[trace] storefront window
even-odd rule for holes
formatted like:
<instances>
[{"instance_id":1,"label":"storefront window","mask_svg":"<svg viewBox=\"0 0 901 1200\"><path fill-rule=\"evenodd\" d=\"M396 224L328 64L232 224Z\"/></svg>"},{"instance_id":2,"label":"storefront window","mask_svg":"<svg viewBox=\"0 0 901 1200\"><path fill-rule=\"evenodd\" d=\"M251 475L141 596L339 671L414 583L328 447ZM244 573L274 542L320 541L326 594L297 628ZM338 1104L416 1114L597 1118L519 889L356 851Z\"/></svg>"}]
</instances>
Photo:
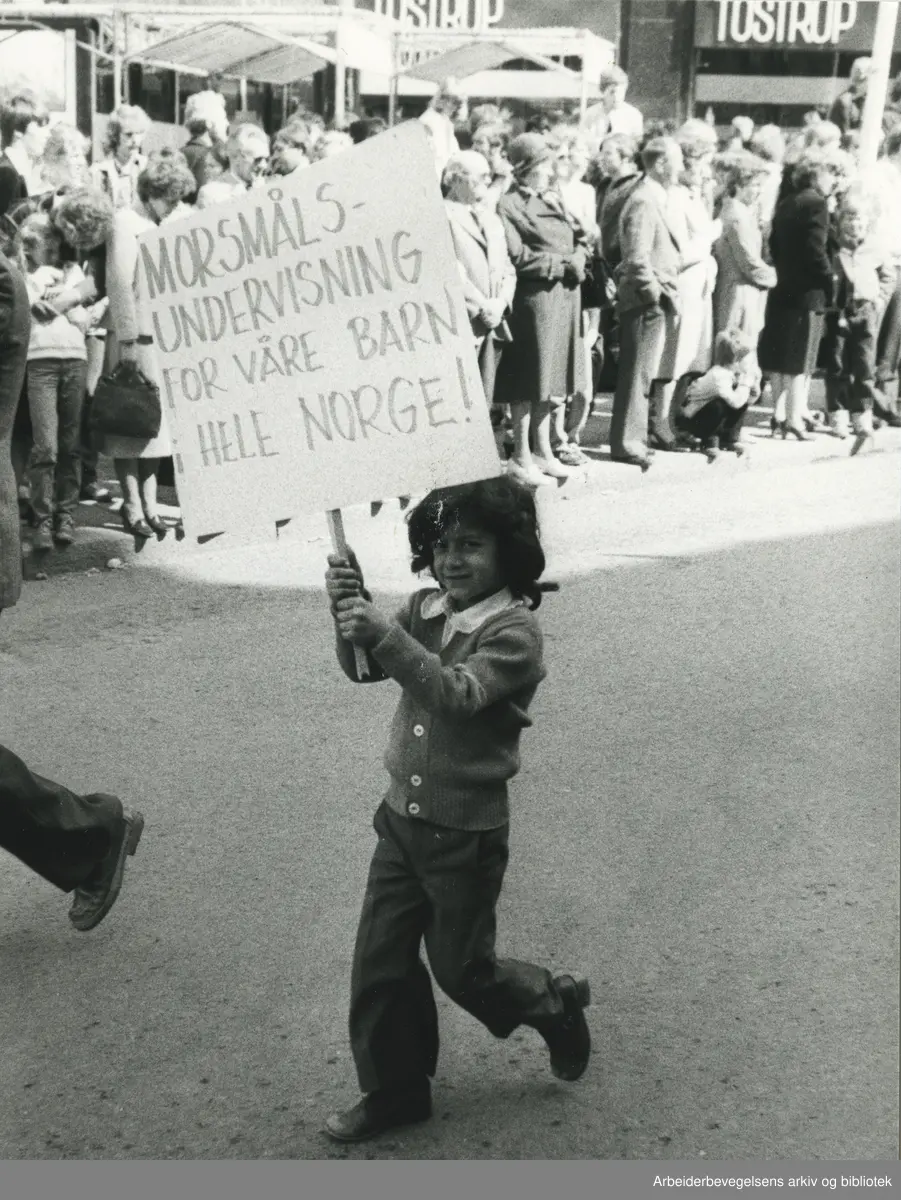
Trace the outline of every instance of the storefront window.
<instances>
[{"instance_id":1,"label":"storefront window","mask_svg":"<svg viewBox=\"0 0 901 1200\"><path fill-rule=\"evenodd\" d=\"M172 125L176 119L175 75L173 71L130 63L128 70L128 99L130 103L140 105L152 120Z\"/></svg>"}]
</instances>

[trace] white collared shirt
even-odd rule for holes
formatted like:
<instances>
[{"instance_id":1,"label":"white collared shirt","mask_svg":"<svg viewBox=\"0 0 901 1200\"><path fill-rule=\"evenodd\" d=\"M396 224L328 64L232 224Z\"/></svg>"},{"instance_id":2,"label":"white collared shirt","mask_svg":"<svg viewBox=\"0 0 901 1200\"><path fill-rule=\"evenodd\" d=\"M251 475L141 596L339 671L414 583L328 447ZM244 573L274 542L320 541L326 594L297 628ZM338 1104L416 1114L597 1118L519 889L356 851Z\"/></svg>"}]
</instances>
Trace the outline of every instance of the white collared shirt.
<instances>
[{"instance_id":1,"label":"white collared shirt","mask_svg":"<svg viewBox=\"0 0 901 1200\"><path fill-rule=\"evenodd\" d=\"M432 620L444 616L446 620L441 642L442 650L456 633L470 634L476 631L488 620L503 613L523 606L524 601L513 596L509 588L506 587L460 612L452 608L447 594L441 591L436 591L424 597L421 606L421 614L424 620Z\"/></svg>"},{"instance_id":2,"label":"white collared shirt","mask_svg":"<svg viewBox=\"0 0 901 1200\"><path fill-rule=\"evenodd\" d=\"M592 142L592 149L594 153L605 137L611 134L624 134L640 141L643 134L643 117L640 111L626 102L612 110L606 110L603 104L599 103L588 108L580 124L580 130Z\"/></svg>"}]
</instances>

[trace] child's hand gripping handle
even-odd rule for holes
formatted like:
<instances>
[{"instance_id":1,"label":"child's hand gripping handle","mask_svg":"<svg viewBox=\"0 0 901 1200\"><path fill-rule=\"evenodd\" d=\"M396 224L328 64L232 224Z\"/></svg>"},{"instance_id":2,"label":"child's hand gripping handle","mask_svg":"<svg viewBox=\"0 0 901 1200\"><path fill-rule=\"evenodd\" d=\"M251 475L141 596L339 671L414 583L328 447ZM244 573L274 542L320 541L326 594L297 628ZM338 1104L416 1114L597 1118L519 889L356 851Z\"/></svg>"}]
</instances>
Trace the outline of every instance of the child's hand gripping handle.
<instances>
[{"instance_id":1,"label":"child's hand gripping handle","mask_svg":"<svg viewBox=\"0 0 901 1200\"><path fill-rule=\"evenodd\" d=\"M344 532L342 514L339 508L326 513L333 549L335 553L348 560L352 567L357 567L356 559L348 548ZM358 679L369 677L370 673L366 651L361 646L355 646L354 651L356 672Z\"/></svg>"}]
</instances>

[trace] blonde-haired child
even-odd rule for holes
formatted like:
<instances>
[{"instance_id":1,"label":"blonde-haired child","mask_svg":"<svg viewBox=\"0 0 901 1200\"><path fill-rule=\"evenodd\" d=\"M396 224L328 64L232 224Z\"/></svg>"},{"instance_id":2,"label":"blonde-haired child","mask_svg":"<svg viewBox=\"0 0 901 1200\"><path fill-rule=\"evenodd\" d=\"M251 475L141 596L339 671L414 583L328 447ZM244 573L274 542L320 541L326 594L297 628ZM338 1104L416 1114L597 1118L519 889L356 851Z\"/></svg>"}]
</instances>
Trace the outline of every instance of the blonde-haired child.
<instances>
[{"instance_id":1,"label":"blonde-haired child","mask_svg":"<svg viewBox=\"0 0 901 1200\"><path fill-rule=\"evenodd\" d=\"M26 281L33 318L28 352L27 389L34 438L28 468L32 512L37 527L31 541L36 550L50 550L55 542L63 547L74 541L74 514L79 498L81 471L79 438L86 383L87 356L85 334L99 318L104 302L89 308L77 303L64 311L67 296L86 282L80 266L66 260L64 239L47 213L35 213L24 220L16 239L17 256Z\"/></svg>"},{"instance_id":2,"label":"blonde-haired child","mask_svg":"<svg viewBox=\"0 0 901 1200\"><path fill-rule=\"evenodd\" d=\"M835 220L837 246L833 258L836 281L835 304L826 314L823 344L827 406L833 434L841 439L848 436L850 419L855 435L850 454L856 454L874 437L873 406L884 399L875 382L877 342L881 319L894 287L895 271L884 247L874 235L878 213L875 203L863 191L851 188L842 199Z\"/></svg>"},{"instance_id":3,"label":"blonde-haired child","mask_svg":"<svg viewBox=\"0 0 901 1200\"><path fill-rule=\"evenodd\" d=\"M717 334L714 345L714 365L705 373L686 383L681 400L676 407L676 429L698 438L710 464L716 460L721 450L733 451L739 457L746 451L740 440L741 430L758 374L753 341L736 327Z\"/></svg>"}]
</instances>

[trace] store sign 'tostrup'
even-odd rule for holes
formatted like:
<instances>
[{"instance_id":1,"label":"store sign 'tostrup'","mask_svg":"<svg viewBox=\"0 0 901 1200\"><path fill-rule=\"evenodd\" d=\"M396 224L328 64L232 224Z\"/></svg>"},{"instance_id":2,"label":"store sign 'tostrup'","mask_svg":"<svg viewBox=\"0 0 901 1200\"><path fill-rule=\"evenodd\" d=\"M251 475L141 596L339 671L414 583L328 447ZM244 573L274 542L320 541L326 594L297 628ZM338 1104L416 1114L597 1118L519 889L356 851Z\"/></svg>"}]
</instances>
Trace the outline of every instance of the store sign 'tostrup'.
<instances>
[{"instance_id":1,"label":"store sign 'tostrup'","mask_svg":"<svg viewBox=\"0 0 901 1200\"><path fill-rule=\"evenodd\" d=\"M698 46L787 49L868 50L872 48L877 4L844 0L718 0L699 6L695 41Z\"/></svg>"}]
</instances>

